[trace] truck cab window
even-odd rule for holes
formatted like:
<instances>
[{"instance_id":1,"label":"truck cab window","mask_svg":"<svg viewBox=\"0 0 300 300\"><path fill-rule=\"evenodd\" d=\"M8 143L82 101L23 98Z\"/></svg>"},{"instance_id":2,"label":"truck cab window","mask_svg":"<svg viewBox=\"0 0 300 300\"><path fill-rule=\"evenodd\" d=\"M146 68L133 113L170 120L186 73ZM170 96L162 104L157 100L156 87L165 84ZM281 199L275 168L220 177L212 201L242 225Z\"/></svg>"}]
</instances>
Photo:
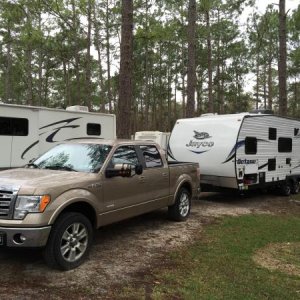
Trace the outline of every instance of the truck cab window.
<instances>
[{"instance_id":1,"label":"truck cab window","mask_svg":"<svg viewBox=\"0 0 300 300\"><path fill-rule=\"evenodd\" d=\"M292 139L290 138L286 138L280 137L278 140L278 152L283 153L287 153L292 152Z\"/></svg>"},{"instance_id":2,"label":"truck cab window","mask_svg":"<svg viewBox=\"0 0 300 300\"><path fill-rule=\"evenodd\" d=\"M100 136L101 134L101 126L100 124L92 123L88 123L87 126L87 135L95 135Z\"/></svg>"},{"instance_id":3,"label":"truck cab window","mask_svg":"<svg viewBox=\"0 0 300 300\"><path fill-rule=\"evenodd\" d=\"M246 137L245 140L245 154L256 154L257 152L257 138L253 137Z\"/></svg>"},{"instance_id":4,"label":"truck cab window","mask_svg":"<svg viewBox=\"0 0 300 300\"><path fill-rule=\"evenodd\" d=\"M111 168L112 167L113 167L117 164L128 164L135 165L139 164L138 158L135 150L133 146L122 146L118 148L117 148L109 164Z\"/></svg>"},{"instance_id":5,"label":"truck cab window","mask_svg":"<svg viewBox=\"0 0 300 300\"><path fill-rule=\"evenodd\" d=\"M144 146L140 146L143 156L145 160L146 167L149 168L158 167L162 167L163 165L160 154L155 146L150 145L146 145Z\"/></svg>"},{"instance_id":6,"label":"truck cab window","mask_svg":"<svg viewBox=\"0 0 300 300\"><path fill-rule=\"evenodd\" d=\"M13 136L27 136L28 134L28 127L29 127L28 123L28 119L22 118L16 118L0 117L0 135Z\"/></svg>"}]
</instances>

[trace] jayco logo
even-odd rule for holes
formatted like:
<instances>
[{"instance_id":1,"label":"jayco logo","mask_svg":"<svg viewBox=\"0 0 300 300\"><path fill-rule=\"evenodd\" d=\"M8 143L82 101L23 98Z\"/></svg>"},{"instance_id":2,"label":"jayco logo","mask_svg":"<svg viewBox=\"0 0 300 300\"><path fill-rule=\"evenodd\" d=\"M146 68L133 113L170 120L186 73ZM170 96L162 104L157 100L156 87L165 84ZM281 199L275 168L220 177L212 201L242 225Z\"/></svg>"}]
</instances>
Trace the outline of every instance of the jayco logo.
<instances>
[{"instance_id":1,"label":"jayco logo","mask_svg":"<svg viewBox=\"0 0 300 300\"><path fill-rule=\"evenodd\" d=\"M210 133L205 132L201 132L194 130L193 129L194 133L193 138L196 140L191 139L189 143L185 145L187 146L185 147L191 148L195 148L199 149L200 147L202 148L206 148L205 151L204 152L208 151L210 149L206 149L209 148L210 148L214 146L214 142L212 141L199 141L211 138L213 137L208 134Z\"/></svg>"},{"instance_id":2,"label":"jayco logo","mask_svg":"<svg viewBox=\"0 0 300 300\"><path fill-rule=\"evenodd\" d=\"M196 139L201 140L206 139L212 137L206 132L199 132L195 130L194 131L194 136L192 136Z\"/></svg>"}]
</instances>

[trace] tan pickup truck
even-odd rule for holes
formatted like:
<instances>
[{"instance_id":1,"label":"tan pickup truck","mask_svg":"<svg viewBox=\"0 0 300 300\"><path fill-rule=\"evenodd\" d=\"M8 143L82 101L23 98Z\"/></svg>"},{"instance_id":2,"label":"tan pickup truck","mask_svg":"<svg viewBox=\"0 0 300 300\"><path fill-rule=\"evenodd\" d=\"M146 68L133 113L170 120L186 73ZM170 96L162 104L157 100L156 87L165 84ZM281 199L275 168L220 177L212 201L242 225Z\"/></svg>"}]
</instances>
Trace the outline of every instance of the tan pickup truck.
<instances>
[{"instance_id":1,"label":"tan pickup truck","mask_svg":"<svg viewBox=\"0 0 300 300\"><path fill-rule=\"evenodd\" d=\"M198 163L182 163L168 164L163 153L155 143L138 141L83 140L58 145L47 152L40 157L23 168L13 169L0 172L0 245L8 247L44 247L44 254L46 262L52 267L67 270L79 266L86 257L92 243L94 230L101 226L161 208L167 206L170 218L177 221L183 221L189 216L192 197L197 196L199 189L200 175Z\"/></svg>"}]
</instances>

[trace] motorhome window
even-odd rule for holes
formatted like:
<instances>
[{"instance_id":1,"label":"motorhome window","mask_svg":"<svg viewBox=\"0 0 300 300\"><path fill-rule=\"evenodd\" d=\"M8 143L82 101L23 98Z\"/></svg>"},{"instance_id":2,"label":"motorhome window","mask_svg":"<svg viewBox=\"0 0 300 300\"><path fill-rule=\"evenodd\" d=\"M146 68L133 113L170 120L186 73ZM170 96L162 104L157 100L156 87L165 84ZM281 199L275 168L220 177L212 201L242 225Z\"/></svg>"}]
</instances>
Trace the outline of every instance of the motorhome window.
<instances>
[{"instance_id":1,"label":"motorhome window","mask_svg":"<svg viewBox=\"0 0 300 300\"><path fill-rule=\"evenodd\" d=\"M297 136L299 133L299 128L294 128L294 136Z\"/></svg>"},{"instance_id":2,"label":"motorhome window","mask_svg":"<svg viewBox=\"0 0 300 300\"><path fill-rule=\"evenodd\" d=\"M0 117L0 135L17 136L27 136L28 134L28 127L29 127L28 123L28 119L22 118L14 118Z\"/></svg>"},{"instance_id":3,"label":"motorhome window","mask_svg":"<svg viewBox=\"0 0 300 300\"><path fill-rule=\"evenodd\" d=\"M143 145L145 146L140 146L140 148L143 154L144 160L145 158L146 167L149 168L158 167L162 167L163 165L160 154L155 146L149 145Z\"/></svg>"},{"instance_id":4,"label":"motorhome window","mask_svg":"<svg viewBox=\"0 0 300 300\"><path fill-rule=\"evenodd\" d=\"M277 138L277 129L275 128L269 128L269 140L276 140Z\"/></svg>"},{"instance_id":5,"label":"motorhome window","mask_svg":"<svg viewBox=\"0 0 300 300\"><path fill-rule=\"evenodd\" d=\"M246 137L245 140L245 154L256 154L257 152L257 138L253 137Z\"/></svg>"},{"instance_id":6,"label":"motorhome window","mask_svg":"<svg viewBox=\"0 0 300 300\"><path fill-rule=\"evenodd\" d=\"M101 126L100 124L92 123L88 123L87 126L87 135L95 135L100 136L101 134Z\"/></svg>"},{"instance_id":7,"label":"motorhome window","mask_svg":"<svg viewBox=\"0 0 300 300\"><path fill-rule=\"evenodd\" d=\"M278 152L283 153L288 152L292 152L292 139L290 138L286 138L280 137L278 140Z\"/></svg>"},{"instance_id":8,"label":"motorhome window","mask_svg":"<svg viewBox=\"0 0 300 300\"><path fill-rule=\"evenodd\" d=\"M274 158L272 159L268 159L268 171L275 171L276 169L276 159Z\"/></svg>"}]
</instances>

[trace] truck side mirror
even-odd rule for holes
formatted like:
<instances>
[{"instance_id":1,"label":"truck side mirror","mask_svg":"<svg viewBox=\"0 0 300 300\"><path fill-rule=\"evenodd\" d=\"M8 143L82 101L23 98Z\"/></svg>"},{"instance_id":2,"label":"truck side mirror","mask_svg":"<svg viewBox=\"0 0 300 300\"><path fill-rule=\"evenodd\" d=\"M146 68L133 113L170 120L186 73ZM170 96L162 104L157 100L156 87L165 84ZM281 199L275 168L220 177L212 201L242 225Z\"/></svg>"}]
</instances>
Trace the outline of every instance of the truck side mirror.
<instances>
[{"instance_id":1,"label":"truck side mirror","mask_svg":"<svg viewBox=\"0 0 300 300\"><path fill-rule=\"evenodd\" d=\"M107 168L105 172L106 177L108 178L117 177L115 176L127 177L131 177L132 170L132 166L129 164L117 164L112 168Z\"/></svg>"},{"instance_id":2,"label":"truck side mirror","mask_svg":"<svg viewBox=\"0 0 300 300\"><path fill-rule=\"evenodd\" d=\"M137 175L141 175L143 172L143 166L140 164L139 164L135 166L135 172Z\"/></svg>"}]
</instances>

